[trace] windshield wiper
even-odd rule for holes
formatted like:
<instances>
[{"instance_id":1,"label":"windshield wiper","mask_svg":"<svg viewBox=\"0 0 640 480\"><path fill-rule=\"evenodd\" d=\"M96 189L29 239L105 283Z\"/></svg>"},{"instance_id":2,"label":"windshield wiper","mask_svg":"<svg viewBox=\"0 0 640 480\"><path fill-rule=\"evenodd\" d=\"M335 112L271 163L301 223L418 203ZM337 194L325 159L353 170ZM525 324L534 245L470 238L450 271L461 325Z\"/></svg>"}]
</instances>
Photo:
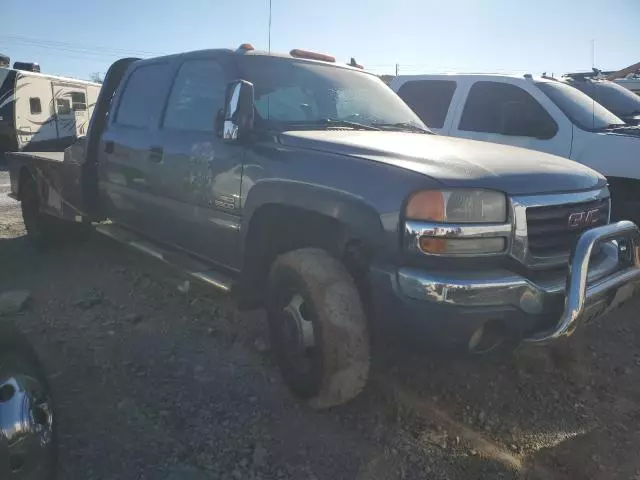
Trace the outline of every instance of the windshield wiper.
<instances>
[{"instance_id":1,"label":"windshield wiper","mask_svg":"<svg viewBox=\"0 0 640 480\"><path fill-rule=\"evenodd\" d=\"M374 123L375 126L386 130L407 131L416 132L430 134L434 134L431 131L409 122L399 122L395 123Z\"/></svg>"},{"instance_id":2,"label":"windshield wiper","mask_svg":"<svg viewBox=\"0 0 640 480\"><path fill-rule=\"evenodd\" d=\"M325 127L329 128L334 127L342 127L351 128L355 130L370 130L377 131L382 130L374 126L345 120L324 118L320 119L306 121L286 122L282 122L283 126L287 128L292 127L303 127L307 128L318 127Z\"/></svg>"}]
</instances>

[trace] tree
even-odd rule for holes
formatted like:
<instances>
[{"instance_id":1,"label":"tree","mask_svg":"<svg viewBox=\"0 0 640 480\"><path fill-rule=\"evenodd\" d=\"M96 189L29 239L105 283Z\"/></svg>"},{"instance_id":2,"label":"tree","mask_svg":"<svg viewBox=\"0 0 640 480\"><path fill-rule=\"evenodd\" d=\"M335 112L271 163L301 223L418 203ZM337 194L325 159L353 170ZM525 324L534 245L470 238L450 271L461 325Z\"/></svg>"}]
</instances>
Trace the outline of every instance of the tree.
<instances>
[{"instance_id":1,"label":"tree","mask_svg":"<svg viewBox=\"0 0 640 480\"><path fill-rule=\"evenodd\" d=\"M92 72L90 76L90 81L102 84L104 79L102 74L99 72Z\"/></svg>"}]
</instances>

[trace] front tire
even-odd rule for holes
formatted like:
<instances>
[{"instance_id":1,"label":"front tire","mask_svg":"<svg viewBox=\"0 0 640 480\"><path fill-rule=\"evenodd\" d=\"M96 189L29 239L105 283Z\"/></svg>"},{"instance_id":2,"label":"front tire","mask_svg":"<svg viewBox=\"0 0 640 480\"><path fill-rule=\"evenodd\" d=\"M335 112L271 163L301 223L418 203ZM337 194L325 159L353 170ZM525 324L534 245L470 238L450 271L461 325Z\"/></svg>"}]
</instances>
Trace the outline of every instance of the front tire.
<instances>
[{"instance_id":1,"label":"front tire","mask_svg":"<svg viewBox=\"0 0 640 480\"><path fill-rule=\"evenodd\" d=\"M365 386L368 378L370 359L369 329L360 297L353 280L343 265L322 249L306 248L286 253L278 257L272 265L269 278L267 307L271 340L284 380L293 393L307 401L313 408L322 409L346 403L358 395Z\"/></svg>"}]
</instances>

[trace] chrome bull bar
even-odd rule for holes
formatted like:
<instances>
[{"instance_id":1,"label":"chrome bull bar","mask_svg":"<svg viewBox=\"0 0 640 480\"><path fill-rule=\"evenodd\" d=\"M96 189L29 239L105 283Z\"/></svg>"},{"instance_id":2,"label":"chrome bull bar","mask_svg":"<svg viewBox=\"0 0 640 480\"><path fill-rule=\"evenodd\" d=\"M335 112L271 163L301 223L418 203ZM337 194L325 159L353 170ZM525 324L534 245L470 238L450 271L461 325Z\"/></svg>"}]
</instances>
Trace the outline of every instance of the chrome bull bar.
<instances>
[{"instance_id":1,"label":"chrome bull bar","mask_svg":"<svg viewBox=\"0 0 640 480\"><path fill-rule=\"evenodd\" d=\"M608 294L615 292L615 296L597 316L601 315L622 304L632 296L637 284L640 283L640 261L638 251L640 247L640 231L636 225L629 221L621 221L616 223L594 228L583 233L578 240L570 256L569 271L567 278L564 311L557 324L552 328L546 331L539 332L525 339L525 343L544 344L565 336L571 335L582 322L589 307L595 304ZM629 239L629 266L603 278L587 286L587 277L592 251L597 244L607 241Z\"/></svg>"}]
</instances>

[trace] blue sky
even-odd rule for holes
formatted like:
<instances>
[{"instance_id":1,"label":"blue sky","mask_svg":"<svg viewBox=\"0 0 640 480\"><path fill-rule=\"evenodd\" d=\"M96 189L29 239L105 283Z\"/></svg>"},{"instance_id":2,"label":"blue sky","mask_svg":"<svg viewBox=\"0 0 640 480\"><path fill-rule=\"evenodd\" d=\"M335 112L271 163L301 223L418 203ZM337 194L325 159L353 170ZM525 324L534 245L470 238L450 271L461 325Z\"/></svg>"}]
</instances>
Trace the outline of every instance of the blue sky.
<instances>
[{"instance_id":1,"label":"blue sky","mask_svg":"<svg viewBox=\"0 0 640 480\"><path fill-rule=\"evenodd\" d=\"M351 55L375 73L393 73L397 62L401 73L422 73L450 71L560 73L590 68L594 39L596 66L605 69L618 69L640 61L637 30L640 23L640 0L445 0L324 0L311 2L302 0L273 0L271 50L280 51L302 48L334 54L340 61L348 61ZM1 0L0 52L10 55L13 60L38 61L46 72L85 78L93 72L105 72L112 60L132 54L147 56L204 48L235 47L244 42L266 50L268 35L268 0L173 0L98 0L67 2L63 0Z\"/></svg>"}]
</instances>

